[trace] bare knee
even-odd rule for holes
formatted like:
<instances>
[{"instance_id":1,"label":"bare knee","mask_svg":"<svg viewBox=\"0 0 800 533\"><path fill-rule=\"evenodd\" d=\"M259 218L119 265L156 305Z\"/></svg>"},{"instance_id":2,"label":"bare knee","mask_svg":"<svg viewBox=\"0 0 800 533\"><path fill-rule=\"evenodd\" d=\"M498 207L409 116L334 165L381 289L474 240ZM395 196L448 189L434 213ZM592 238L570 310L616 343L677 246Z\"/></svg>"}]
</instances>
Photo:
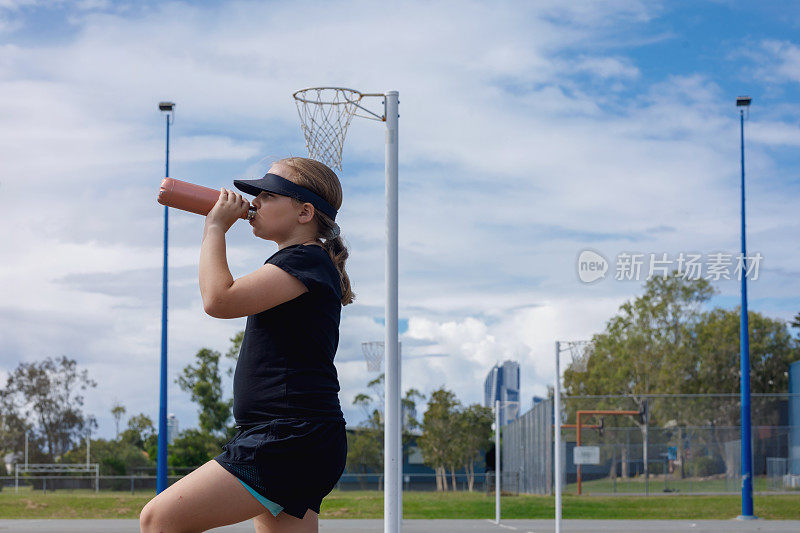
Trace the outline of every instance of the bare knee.
<instances>
[{"instance_id":1,"label":"bare knee","mask_svg":"<svg viewBox=\"0 0 800 533\"><path fill-rule=\"evenodd\" d=\"M139 517L141 533L173 533L166 528L164 507L154 500L147 503L141 512Z\"/></svg>"}]
</instances>

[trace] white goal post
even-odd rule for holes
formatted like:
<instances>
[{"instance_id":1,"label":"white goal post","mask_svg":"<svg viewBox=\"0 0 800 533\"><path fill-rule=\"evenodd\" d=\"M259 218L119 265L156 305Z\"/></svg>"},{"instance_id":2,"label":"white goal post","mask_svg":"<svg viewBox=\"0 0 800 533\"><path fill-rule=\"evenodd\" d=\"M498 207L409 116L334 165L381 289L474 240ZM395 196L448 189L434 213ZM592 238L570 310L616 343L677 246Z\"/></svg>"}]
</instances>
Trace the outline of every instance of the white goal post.
<instances>
[{"instance_id":1,"label":"white goal post","mask_svg":"<svg viewBox=\"0 0 800 533\"><path fill-rule=\"evenodd\" d=\"M51 464L15 464L15 492L18 492L19 486L19 478L20 474L31 474L37 477L44 477L40 474L60 474L83 473L94 473L95 485L95 492L99 492L99 463L66 464L56 463Z\"/></svg>"}]
</instances>

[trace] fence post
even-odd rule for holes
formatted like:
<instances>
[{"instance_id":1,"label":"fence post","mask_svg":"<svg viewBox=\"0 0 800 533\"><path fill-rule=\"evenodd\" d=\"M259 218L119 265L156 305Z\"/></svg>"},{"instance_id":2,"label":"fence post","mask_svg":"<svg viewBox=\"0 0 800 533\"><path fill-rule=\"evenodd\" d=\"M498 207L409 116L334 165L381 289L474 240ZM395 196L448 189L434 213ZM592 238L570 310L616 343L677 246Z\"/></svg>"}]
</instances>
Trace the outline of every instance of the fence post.
<instances>
[{"instance_id":1,"label":"fence post","mask_svg":"<svg viewBox=\"0 0 800 533\"><path fill-rule=\"evenodd\" d=\"M96 488L96 492L99 492L99 465L97 464L95 464L95 474Z\"/></svg>"}]
</instances>

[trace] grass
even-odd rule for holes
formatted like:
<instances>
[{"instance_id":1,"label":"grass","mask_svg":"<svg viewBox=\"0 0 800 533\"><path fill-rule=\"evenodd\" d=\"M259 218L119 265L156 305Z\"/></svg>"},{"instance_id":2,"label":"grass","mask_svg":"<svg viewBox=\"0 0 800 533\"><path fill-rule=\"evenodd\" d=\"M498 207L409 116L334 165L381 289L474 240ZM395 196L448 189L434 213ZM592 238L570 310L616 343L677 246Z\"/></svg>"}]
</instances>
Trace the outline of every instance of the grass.
<instances>
[{"instance_id":1,"label":"grass","mask_svg":"<svg viewBox=\"0 0 800 533\"><path fill-rule=\"evenodd\" d=\"M83 519L137 518L141 509L155 494L150 491L143 492L132 495L128 492L119 492L103 491L96 493L92 490L64 490L43 494L39 491L33 491L29 487L21 488L17 494L13 489L6 489L0 492L0 519L40 519L44 518Z\"/></svg>"},{"instance_id":2,"label":"grass","mask_svg":"<svg viewBox=\"0 0 800 533\"><path fill-rule=\"evenodd\" d=\"M565 495L563 499L563 518L622 519L732 519L740 513L740 495L701 496L697 495L670 495L666 497ZM9 490L0 491L0 519L76 518L81 519L137 518L141 509L155 494L150 490L135 493L103 491L96 493L90 490L62 490L45 494L22 487L19 493ZM494 517L494 495L481 492L438 493L434 492L405 492L404 497L404 517L410 519L489 519ZM375 491L334 491L323 502L321 518L383 518L383 493ZM554 516L554 497L525 495L503 496L502 502L502 517L508 519L548 519ZM800 520L800 495L755 495L755 515L766 519L789 519Z\"/></svg>"},{"instance_id":3,"label":"grass","mask_svg":"<svg viewBox=\"0 0 800 533\"><path fill-rule=\"evenodd\" d=\"M731 519L740 514L741 505L739 495L699 496L671 495L667 497L613 496L586 496L564 495L562 511L564 518L583 519ZM403 518L432 519L440 518L487 519L494 518L494 495L474 492L447 493L405 492ZM337 491L328 496L323 503L321 518L381 518L383 503L382 492L348 492ZM516 496L504 496L502 502L502 516L507 519L548 519L554 517L554 497L520 495ZM766 519L800 519L800 494L794 495L756 495L755 500L755 514Z\"/></svg>"}]
</instances>

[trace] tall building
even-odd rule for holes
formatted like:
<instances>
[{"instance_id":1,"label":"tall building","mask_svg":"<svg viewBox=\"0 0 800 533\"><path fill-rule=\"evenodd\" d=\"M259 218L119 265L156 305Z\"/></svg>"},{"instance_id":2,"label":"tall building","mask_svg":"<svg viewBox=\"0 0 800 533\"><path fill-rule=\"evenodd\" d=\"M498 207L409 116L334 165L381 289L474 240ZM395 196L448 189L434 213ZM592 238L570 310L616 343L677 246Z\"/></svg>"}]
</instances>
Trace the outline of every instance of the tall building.
<instances>
[{"instance_id":1,"label":"tall building","mask_svg":"<svg viewBox=\"0 0 800 533\"><path fill-rule=\"evenodd\" d=\"M518 363L514 361L509 360L494 366L490 371L485 381L484 388L484 405L493 409L495 401L508 402L517 402L515 408L509 408L507 404L502 406L500 412L500 422L501 426L518 417L519 413L520 385L520 368Z\"/></svg>"},{"instance_id":2,"label":"tall building","mask_svg":"<svg viewBox=\"0 0 800 533\"><path fill-rule=\"evenodd\" d=\"M168 445L172 444L177 436L179 431L179 425L178 420L174 414L170 413L167 418L167 439Z\"/></svg>"}]
</instances>

